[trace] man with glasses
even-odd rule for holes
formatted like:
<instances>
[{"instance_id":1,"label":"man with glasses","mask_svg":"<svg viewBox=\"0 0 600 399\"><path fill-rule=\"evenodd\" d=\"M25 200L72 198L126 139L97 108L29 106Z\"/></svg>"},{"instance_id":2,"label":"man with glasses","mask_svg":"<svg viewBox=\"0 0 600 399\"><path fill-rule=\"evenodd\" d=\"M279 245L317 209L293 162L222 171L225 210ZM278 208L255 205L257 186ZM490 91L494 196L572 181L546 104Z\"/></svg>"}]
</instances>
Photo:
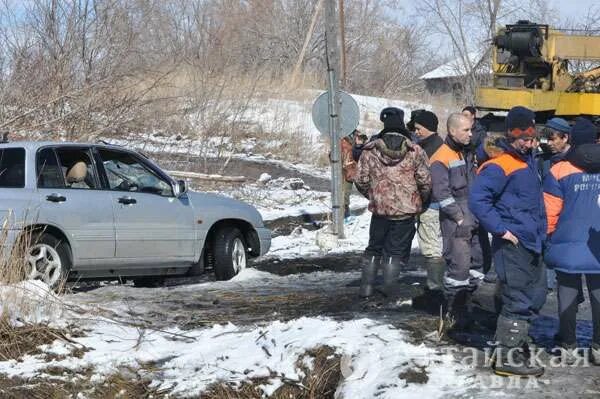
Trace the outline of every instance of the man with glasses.
<instances>
[{"instance_id":1,"label":"man with glasses","mask_svg":"<svg viewBox=\"0 0 600 399\"><path fill-rule=\"evenodd\" d=\"M507 115L505 136L485 145L490 159L481 165L469 195L469 207L484 228L493 235L492 252L498 278L502 285L502 309L497 322L496 337L498 344L496 360L494 369L496 374L506 376L541 376L544 370L529 357L526 349L530 324L539 312L545 300L546 284L544 270L540 265L540 256L545 235L545 217L542 199L541 184L532 155L532 149L536 133L534 112L524 107L518 106L512 108Z\"/></svg>"}]
</instances>

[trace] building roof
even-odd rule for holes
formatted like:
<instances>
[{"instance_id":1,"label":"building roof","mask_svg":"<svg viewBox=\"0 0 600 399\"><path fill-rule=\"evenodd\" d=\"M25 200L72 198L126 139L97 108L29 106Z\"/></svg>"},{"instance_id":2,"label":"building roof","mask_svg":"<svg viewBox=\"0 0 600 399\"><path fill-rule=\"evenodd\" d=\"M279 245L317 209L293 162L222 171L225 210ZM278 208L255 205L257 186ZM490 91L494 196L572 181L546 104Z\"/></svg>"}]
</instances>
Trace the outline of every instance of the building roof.
<instances>
[{"instance_id":1,"label":"building roof","mask_svg":"<svg viewBox=\"0 0 600 399\"><path fill-rule=\"evenodd\" d=\"M468 73L460 58L457 58L445 64L444 64L433 70L421 76L419 79L425 80L434 79L457 77L462 77ZM469 58L473 64L477 63L481 57L481 52L471 52L467 54Z\"/></svg>"}]
</instances>

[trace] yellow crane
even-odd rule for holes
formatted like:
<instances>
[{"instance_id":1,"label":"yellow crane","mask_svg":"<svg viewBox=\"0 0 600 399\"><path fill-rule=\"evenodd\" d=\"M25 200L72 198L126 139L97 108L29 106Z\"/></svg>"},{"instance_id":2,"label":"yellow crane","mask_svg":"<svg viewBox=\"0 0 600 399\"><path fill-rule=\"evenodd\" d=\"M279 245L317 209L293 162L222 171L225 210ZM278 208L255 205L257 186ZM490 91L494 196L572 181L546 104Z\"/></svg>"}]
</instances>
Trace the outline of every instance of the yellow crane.
<instances>
[{"instance_id":1,"label":"yellow crane","mask_svg":"<svg viewBox=\"0 0 600 399\"><path fill-rule=\"evenodd\" d=\"M560 116L568 119L581 115L595 117L600 117L600 67L591 69L583 73L573 74L569 72L570 61L584 61L589 62L600 61L600 36L575 34L552 29L548 25L532 23L528 21L519 21L516 25L507 25L499 30L493 41L492 58L493 78L491 87L479 87L476 92L476 105L478 109L492 111L507 111L515 105L523 105L536 112L536 121L542 122L553 116Z\"/></svg>"}]
</instances>

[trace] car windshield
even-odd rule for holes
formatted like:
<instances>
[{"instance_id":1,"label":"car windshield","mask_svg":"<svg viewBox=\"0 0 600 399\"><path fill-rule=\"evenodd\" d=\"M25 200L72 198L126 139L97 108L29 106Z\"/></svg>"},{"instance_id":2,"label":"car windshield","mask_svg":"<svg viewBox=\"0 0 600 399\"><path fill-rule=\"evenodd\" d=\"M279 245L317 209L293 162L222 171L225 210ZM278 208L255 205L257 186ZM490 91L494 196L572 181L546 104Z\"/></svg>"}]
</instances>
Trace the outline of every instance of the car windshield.
<instances>
[{"instance_id":1,"label":"car windshield","mask_svg":"<svg viewBox=\"0 0 600 399\"><path fill-rule=\"evenodd\" d=\"M8 148L0 150L0 188L23 188L25 185L25 150L22 148Z\"/></svg>"}]
</instances>

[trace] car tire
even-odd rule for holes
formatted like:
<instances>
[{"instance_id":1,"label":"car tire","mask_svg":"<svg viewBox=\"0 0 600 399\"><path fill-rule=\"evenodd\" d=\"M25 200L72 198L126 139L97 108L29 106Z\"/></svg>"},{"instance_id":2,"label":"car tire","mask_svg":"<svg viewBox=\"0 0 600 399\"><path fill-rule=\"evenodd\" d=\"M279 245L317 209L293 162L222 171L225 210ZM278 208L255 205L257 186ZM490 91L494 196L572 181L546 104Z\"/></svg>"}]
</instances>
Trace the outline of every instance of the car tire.
<instances>
[{"instance_id":1,"label":"car tire","mask_svg":"<svg viewBox=\"0 0 600 399\"><path fill-rule=\"evenodd\" d=\"M67 279L72 266L72 262L71 249L68 243L48 233L40 233L32 237L31 244L27 249L26 256L26 265L25 278L28 280L37 279L42 281L55 291L61 291Z\"/></svg>"},{"instance_id":2,"label":"car tire","mask_svg":"<svg viewBox=\"0 0 600 399\"><path fill-rule=\"evenodd\" d=\"M213 248L214 254L214 267L215 275L217 280L228 280L232 278L247 266L247 246L243 234L238 228L232 227L227 227L219 230L216 235Z\"/></svg>"}]
</instances>

